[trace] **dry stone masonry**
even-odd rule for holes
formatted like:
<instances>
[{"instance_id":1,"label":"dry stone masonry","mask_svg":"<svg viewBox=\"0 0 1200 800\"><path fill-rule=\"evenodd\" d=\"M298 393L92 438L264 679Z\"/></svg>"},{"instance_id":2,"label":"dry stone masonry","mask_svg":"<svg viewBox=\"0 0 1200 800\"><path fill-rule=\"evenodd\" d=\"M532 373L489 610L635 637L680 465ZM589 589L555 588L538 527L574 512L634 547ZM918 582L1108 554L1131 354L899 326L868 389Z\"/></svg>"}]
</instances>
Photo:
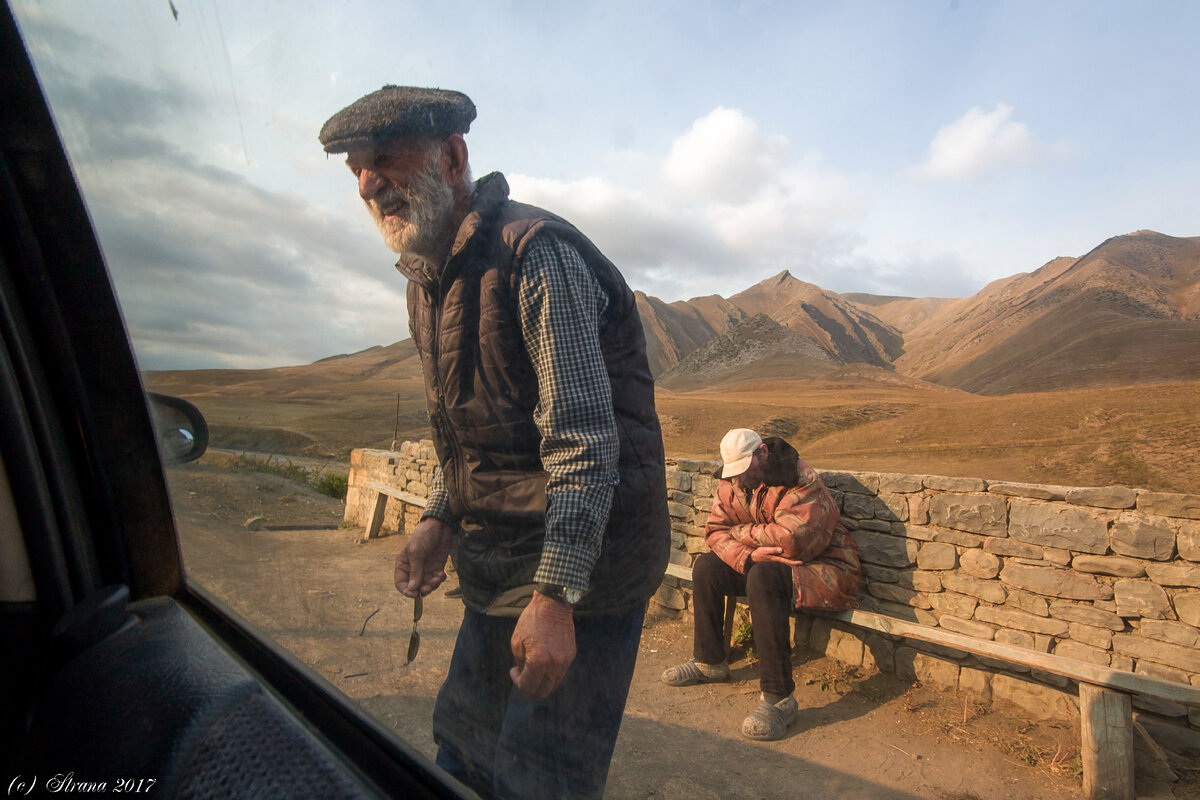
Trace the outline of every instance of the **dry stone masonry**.
<instances>
[{"instance_id":1,"label":"dry stone masonry","mask_svg":"<svg viewBox=\"0 0 1200 800\"><path fill-rule=\"evenodd\" d=\"M858 472L820 471L861 549L864 578L859 604L866 609L985 640L991 640L1200 687L1200 495L1160 493L1120 487L1077 488L948 477ZM797 621L797 642L852 664L896 672L901 676L1018 704L1039 717L1076 717L1075 688L1064 678L1017 668L943 648L867 632L822 617L804 617ZM705 550L704 527L716 487L713 462L679 459L667 467L673 562L688 566ZM361 525L370 513L366 480L377 480L424 497L436 462L430 442L405 443L398 452L355 450L345 517ZM1134 697L1139 722L1173 743L1176 751L1200 751L1200 710L1164 701ZM661 605L683 612L690 604L688 584L668 576L654 599ZM420 510L389 505L385 529L412 530Z\"/></svg>"}]
</instances>

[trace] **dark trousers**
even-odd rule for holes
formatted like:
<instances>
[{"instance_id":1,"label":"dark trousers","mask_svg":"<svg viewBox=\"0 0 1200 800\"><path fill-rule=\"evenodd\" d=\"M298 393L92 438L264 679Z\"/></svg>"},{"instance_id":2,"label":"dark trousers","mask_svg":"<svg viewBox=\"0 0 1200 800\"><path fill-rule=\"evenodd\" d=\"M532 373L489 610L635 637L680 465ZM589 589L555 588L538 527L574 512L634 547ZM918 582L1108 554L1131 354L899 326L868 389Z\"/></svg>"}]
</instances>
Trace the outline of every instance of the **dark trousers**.
<instances>
[{"instance_id":1,"label":"dark trousers","mask_svg":"<svg viewBox=\"0 0 1200 800\"><path fill-rule=\"evenodd\" d=\"M540 700L523 694L512 684L508 671L513 665L510 641L517 620L487 616L467 609L460 629L447 678L438 694L433 717L434 738L439 748L436 763L485 798L527 800L602 797L636 659L645 607L620 615L575 620L577 655L561 685L548 697Z\"/></svg>"},{"instance_id":2,"label":"dark trousers","mask_svg":"<svg viewBox=\"0 0 1200 800\"><path fill-rule=\"evenodd\" d=\"M792 676L790 622L793 611L793 587L791 567L775 562L753 563L744 576L727 565L712 552L700 555L693 567L694 659L709 664L725 661L727 654L723 628L726 596L747 596L754 629L754 641L759 660L760 686L763 692L784 695L791 694L795 687Z\"/></svg>"}]
</instances>

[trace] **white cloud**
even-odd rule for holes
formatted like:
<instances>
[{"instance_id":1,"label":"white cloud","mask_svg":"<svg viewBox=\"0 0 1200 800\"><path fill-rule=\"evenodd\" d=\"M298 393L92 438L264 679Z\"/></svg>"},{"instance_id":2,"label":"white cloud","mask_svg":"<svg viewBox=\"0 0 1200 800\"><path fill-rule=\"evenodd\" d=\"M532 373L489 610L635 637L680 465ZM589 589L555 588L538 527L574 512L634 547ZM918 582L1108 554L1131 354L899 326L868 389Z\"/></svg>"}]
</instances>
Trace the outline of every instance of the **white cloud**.
<instances>
[{"instance_id":1,"label":"white cloud","mask_svg":"<svg viewBox=\"0 0 1200 800\"><path fill-rule=\"evenodd\" d=\"M973 107L957 120L941 128L930 143L928 160L909 169L909 174L925 180L953 180L985 177L1007 169L1027 167L1047 155L1054 149L1036 140L1025 123L1012 119L1013 107L999 102L993 111L986 112L979 106Z\"/></svg>"},{"instance_id":2,"label":"white cloud","mask_svg":"<svg viewBox=\"0 0 1200 800\"><path fill-rule=\"evenodd\" d=\"M753 197L769 185L773 172L782 167L788 159L789 147L787 139L782 135L766 136L760 132L756 123L737 109L718 107L706 116L695 121L689 130L674 141L664 164L664 173L669 182L682 189L697 192L727 201L738 202Z\"/></svg>"}]
</instances>

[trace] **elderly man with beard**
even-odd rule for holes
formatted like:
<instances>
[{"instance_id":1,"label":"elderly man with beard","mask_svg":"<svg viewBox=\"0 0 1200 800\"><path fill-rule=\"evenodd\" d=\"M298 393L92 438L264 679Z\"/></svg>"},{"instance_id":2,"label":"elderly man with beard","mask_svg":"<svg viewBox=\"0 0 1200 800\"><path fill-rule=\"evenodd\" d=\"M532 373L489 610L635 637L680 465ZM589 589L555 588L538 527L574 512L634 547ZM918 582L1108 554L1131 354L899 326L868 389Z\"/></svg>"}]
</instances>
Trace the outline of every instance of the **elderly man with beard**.
<instances>
[{"instance_id":1,"label":"elderly man with beard","mask_svg":"<svg viewBox=\"0 0 1200 800\"><path fill-rule=\"evenodd\" d=\"M509 200L507 183L499 172L471 181L465 138L476 107L460 92L386 85L332 116L319 135L326 152L346 154L361 196L389 247L401 255L396 267L407 280L408 323L422 363L433 437L439 460L424 516L395 560L395 586L409 597L428 594L444 581L447 557L452 553L466 606L448 676L438 695L432 721L440 765L486 798L601 798L636 658L646 603L661 581L670 545L662 445L642 330L632 293L613 264L576 228L548 211Z\"/></svg>"}]
</instances>

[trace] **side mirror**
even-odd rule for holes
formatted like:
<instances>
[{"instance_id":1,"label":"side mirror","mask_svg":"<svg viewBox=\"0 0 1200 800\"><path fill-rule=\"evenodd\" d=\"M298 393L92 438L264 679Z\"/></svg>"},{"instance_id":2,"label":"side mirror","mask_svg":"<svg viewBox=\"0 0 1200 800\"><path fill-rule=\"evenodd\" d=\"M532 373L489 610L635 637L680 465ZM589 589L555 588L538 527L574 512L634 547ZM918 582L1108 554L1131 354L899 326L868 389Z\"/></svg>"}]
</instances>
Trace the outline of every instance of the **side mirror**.
<instances>
[{"instance_id":1,"label":"side mirror","mask_svg":"<svg viewBox=\"0 0 1200 800\"><path fill-rule=\"evenodd\" d=\"M208 427L202 413L192 404L180 398L147 391L147 397L161 456L165 464L177 464L193 461L201 457L207 449L209 437Z\"/></svg>"}]
</instances>

